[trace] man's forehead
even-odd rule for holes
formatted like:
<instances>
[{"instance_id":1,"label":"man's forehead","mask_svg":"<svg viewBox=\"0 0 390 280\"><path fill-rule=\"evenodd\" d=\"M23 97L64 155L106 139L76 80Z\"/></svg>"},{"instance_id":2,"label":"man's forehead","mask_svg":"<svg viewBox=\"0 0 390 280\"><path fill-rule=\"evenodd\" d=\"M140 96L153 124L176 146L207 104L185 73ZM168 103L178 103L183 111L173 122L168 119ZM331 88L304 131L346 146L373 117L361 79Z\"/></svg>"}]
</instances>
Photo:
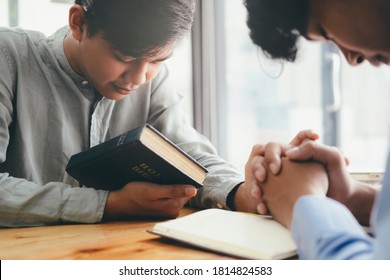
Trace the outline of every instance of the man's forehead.
<instances>
[{"instance_id":1,"label":"man's forehead","mask_svg":"<svg viewBox=\"0 0 390 280\"><path fill-rule=\"evenodd\" d=\"M118 50L117 48L112 48L114 51L118 52L123 56L127 57L131 57L139 59L145 59L149 60L158 59L166 59L172 56L174 47L172 44L169 45L161 47L152 48L142 53L142 51L137 53L141 53L141 55L134 55L132 51L131 50L127 52L127 51Z\"/></svg>"}]
</instances>

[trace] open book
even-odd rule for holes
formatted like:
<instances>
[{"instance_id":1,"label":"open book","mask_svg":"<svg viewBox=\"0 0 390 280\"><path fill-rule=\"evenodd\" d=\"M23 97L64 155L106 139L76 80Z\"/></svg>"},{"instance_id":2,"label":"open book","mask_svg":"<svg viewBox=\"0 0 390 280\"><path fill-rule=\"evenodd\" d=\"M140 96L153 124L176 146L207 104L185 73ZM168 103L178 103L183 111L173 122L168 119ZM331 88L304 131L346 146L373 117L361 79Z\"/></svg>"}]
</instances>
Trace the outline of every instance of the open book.
<instances>
[{"instance_id":1,"label":"open book","mask_svg":"<svg viewBox=\"0 0 390 280\"><path fill-rule=\"evenodd\" d=\"M271 218L254 214L216 209L203 210L177 219L157 223L149 232L186 243L206 249L233 256L246 259L284 259L290 257L295 256L297 248L292 238L289 230Z\"/></svg>"}]
</instances>

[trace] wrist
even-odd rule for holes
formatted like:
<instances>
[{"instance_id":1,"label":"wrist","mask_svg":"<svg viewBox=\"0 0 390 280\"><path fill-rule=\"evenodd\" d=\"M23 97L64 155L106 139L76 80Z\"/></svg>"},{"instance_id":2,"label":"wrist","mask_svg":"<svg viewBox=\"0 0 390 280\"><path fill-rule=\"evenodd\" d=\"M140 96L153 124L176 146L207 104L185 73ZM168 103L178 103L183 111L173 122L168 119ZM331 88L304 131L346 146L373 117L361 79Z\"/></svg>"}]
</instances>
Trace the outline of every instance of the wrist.
<instances>
[{"instance_id":1,"label":"wrist","mask_svg":"<svg viewBox=\"0 0 390 280\"><path fill-rule=\"evenodd\" d=\"M374 187L368 184L357 181L354 181L351 193L348 197L346 201L345 205L351 212L359 222L360 224L365 226L369 225L370 217L371 217L371 213L378 190Z\"/></svg>"},{"instance_id":2,"label":"wrist","mask_svg":"<svg viewBox=\"0 0 390 280\"><path fill-rule=\"evenodd\" d=\"M103 216L103 220L111 220L119 216L118 209L117 208L118 203L115 191L110 191L107 197L106 205L105 206Z\"/></svg>"},{"instance_id":3,"label":"wrist","mask_svg":"<svg viewBox=\"0 0 390 280\"><path fill-rule=\"evenodd\" d=\"M229 209L233 211L236 211L235 200L237 193L238 190L242 183L236 185L229 193L226 200L226 204Z\"/></svg>"},{"instance_id":4,"label":"wrist","mask_svg":"<svg viewBox=\"0 0 390 280\"><path fill-rule=\"evenodd\" d=\"M237 211L244 212L257 213L256 209L257 205L254 200L250 193L251 193L247 186L244 182L238 186L235 192L234 199L234 210Z\"/></svg>"}]
</instances>

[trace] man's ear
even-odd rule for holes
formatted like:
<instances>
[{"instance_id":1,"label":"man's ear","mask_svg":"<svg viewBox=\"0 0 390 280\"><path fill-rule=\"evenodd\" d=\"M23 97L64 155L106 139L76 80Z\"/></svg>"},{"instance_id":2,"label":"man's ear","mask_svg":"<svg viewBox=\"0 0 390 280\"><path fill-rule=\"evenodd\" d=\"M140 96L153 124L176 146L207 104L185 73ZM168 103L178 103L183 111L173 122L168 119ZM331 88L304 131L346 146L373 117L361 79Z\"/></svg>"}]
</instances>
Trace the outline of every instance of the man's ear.
<instances>
[{"instance_id":1,"label":"man's ear","mask_svg":"<svg viewBox=\"0 0 390 280\"><path fill-rule=\"evenodd\" d=\"M83 34L83 32L86 32L85 13L84 9L82 6L78 5L74 5L70 8L69 12L69 16L68 20L69 22L69 26L71 30L72 35L74 39L80 42L82 38Z\"/></svg>"}]
</instances>

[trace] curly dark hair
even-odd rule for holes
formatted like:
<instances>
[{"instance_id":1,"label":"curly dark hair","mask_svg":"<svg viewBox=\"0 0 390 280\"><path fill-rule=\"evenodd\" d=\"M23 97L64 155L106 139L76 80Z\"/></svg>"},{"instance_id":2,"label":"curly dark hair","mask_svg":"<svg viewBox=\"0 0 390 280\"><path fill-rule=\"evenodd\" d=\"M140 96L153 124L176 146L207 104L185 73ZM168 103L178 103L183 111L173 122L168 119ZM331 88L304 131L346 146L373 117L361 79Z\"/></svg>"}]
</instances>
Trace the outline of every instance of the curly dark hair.
<instances>
[{"instance_id":1,"label":"curly dark hair","mask_svg":"<svg viewBox=\"0 0 390 280\"><path fill-rule=\"evenodd\" d=\"M101 34L106 41L115 49L126 55L138 57L152 56L161 49L181 38L191 29L193 21L195 9L195 0L91 0L76 0L75 4L83 6L85 11L85 18L88 29L88 36L92 37L97 34Z\"/></svg>"},{"instance_id":2,"label":"curly dark hair","mask_svg":"<svg viewBox=\"0 0 390 280\"><path fill-rule=\"evenodd\" d=\"M244 4L248 12L247 24L250 30L250 37L254 44L258 45L267 55L273 59L286 60L291 62L295 61L297 54L297 42L299 37L306 34L308 11L308 0L244 0Z\"/></svg>"}]
</instances>

